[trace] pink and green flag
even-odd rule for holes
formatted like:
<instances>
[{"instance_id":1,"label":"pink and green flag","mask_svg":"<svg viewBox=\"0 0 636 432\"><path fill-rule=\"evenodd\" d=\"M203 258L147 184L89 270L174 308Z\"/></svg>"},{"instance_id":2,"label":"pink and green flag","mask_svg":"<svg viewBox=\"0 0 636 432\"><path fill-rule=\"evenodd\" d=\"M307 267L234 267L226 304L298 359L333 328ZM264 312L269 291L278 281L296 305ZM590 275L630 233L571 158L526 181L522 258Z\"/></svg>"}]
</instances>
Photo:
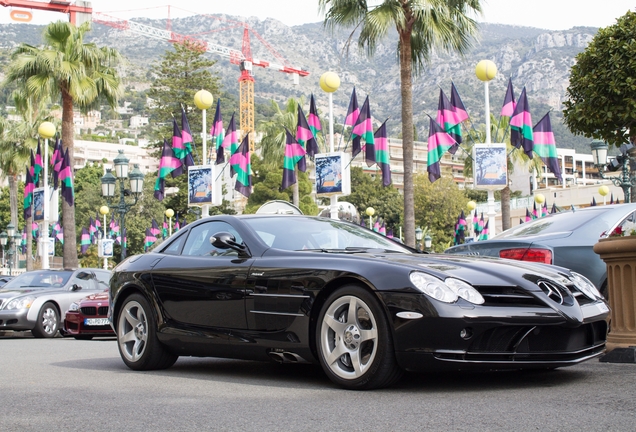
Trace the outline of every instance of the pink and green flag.
<instances>
[{"instance_id":1,"label":"pink and green flag","mask_svg":"<svg viewBox=\"0 0 636 432\"><path fill-rule=\"evenodd\" d=\"M453 106L444 93L440 88L437 116L437 123L455 140L455 144L448 150L453 155L462 141L461 122Z\"/></svg>"},{"instance_id":2,"label":"pink and green flag","mask_svg":"<svg viewBox=\"0 0 636 432\"><path fill-rule=\"evenodd\" d=\"M360 111L360 114L357 122L352 131L352 139L353 143L352 148L352 156L355 157L361 150L361 141L364 141L365 145L365 159L368 166L370 166L376 163L374 139L371 113L370 108L369 97L367 96Z\"/></svg>"},{"instance_id":3,"label":"pink and green flag","mask_svg":"<svg viewBox=\"0 0 636 432\"><path fill-rule=\"evenodd\" d=\"M355 87L354 87L351 95L349 104L344 124L346 126L356 126L360 112L358 105Z\"/></svg>"},{"instance_id":4,"label":"pink and green flag","mask_svg":"<svg viewBox=\"0 0 636 432\"><path fill-rule=\"evenodd\" d=\"M235 124L235 114L233 113L228 126L222 145L223 149L229 149L230 156L234 154L239 145L239 139ZM230 165L230 175L233 176L234 174L233 168ZM225 162L223 157L220 162L217 158L217 164Z\"/></svg>"},{"instance_id":5,"label":"pink and green flag","mask_svg":"<svg viewBox=\"0 0 636 432\"><path fill-rule=\"evenodd\" d=\"M386 120L376 131L374 134L374 138L376 155L376 161L382 173L383 186L389 186L391 183L390 156L386 127Z\"/></svg>"},{"instance_id":6,"label":"pink and green flag","mask_svg":"<svg viewBox=\"0 0 636 432\"><path fill-rule=\"evenodd\" d=\"M32 222L32 236L34 240L37 240L39 237L39 227L38 223L34 222Z\"/></svg>"},{"instance_id":7,"label":"pink and green flag","mask_svg":"<svg viewBox=\"0 0 636 432\"><path fill-rule=\"evenodd\" d=\"M82 230L81 234L80 241L81 254L86 254L87 251L91 244L90 235L89 231L84 227Z\"/></svg>"},{"instance_id":8,"label":"pink and green flag","mask_svg":"<svg viewBox=\"0 0 636 432\"><path fill-rule=\"evenodd\" d=\"M169 233L169 224L166 216L164 213L164 219L162 227L162 236L164 239L168 237Z\"/></svg>"},{"instance_id":9,"label":"pink and green flag","mask_svg":"<svg viewBox=\"0 0 636 432\"><path fill-rule=\"evenodd\" d=\"M510 121L511 135L511 144L518 149L523 146L524 153L532 160L533 144L533 140L532 121L525 87L524 87L521 94Z\"/></svg>"},{"instance_id":10,"label":"pink and green flag","mask_svg":"<svg viewBox=\"0 0 636 432\"><path fill-rule=\"evenodd\" d=\"M73 173L71 168L68 150L67 148L64 154L63 161L61 167L59 175L59 179L61 183L61 194L64 199L69 206L74 206L74 196Z\"/></svg>"},{"instance_id":11,"label":"pink and green flag","mask_svg":"<svg viewBox=\"0 0 636 432\"><path fill-rule=\"evenodd\" d=\"M32 216L32 212L33 196L35 187L31 173L31 170L27 167L26 172L23 200L23 214L25 220Z\"/></svg>"},{"instance_id":12,"label":"pink and green flag","mask_svg":"<svg viewBox=\"0 0 636 432\"><path fill-rule=\"evenodd\" d=\"M554 135L552 130L549 112L533 127L533 139L534 143L533 148L534 152L537 153L543 162L561 183L563 181L562 177Z\"/></svg>"},{"instance_id":13,"label":"pink and green flag","mask_svg":"<svg viewBox=\"0 0 636 432\"><path fill-rule=\"evenodd\" d=\"M457 119L460 123L464 121L469 119L469 116L463 103L456 87L452 81L451 86L451 95L450 102L456 114Z\"/></svg>"},{"instance_id":14,"label":"pink and green flag","mask_svg":"<svg viewBox=\"0 0 636 432\"><path fill-rule=\"evenodd\" d=\"M172 148L164 138L163 150L160 161L158 174L154 191L154 197L161 202L164 198L165 186L165 180L169 174L173 177L176 177L183 172L183 167L181 162L175 155Z\"/></svg>"},{"instance_id":15,"label":"pink and green flag","mask_svg":"<svg viewBox=\"0 0 636 432\"><path fill-rule=\"evenodd\" d=\"M479 240L488 240L489 235L488 225L489 221L486 221L486 222L482 231L480 235Z\"/></svg>"},{"instance_id":16,"label":"pink and green flag","mask_svg":"<svg viewBox=\"0 0 636 432\"><path fill-rule=\"evenodd\" d=\"M286 137L286 142L284 160L282 185L280 190L284 190L296 183L296 176L295 171L296 165L305 157L305 149L296 141L291 133L285 127Z\"/></svg>"},{"instance_id":17,"label":"pink and green flag","mask_svg":"<svg viewBox=\"0 0 636 432\"><path fill-rule=\"evenodd\" d=\"M216 153L216 159L215 163L218 164L224 163L224 153L223 142L224 140L222 115L220 105L220 99L217 99L217 104L213 124L211 128L210 132Z\"/></svg>"},{"instance_id":18,"label":"pink and green flag","mask_svg":"<svg viewBox=\"0 0 636 432\"><path fill-rule=\"evenodd\" d=\"M246 134L242 142L234 154L231 155L230 160L230 164L234 172L237 173L237 177L235 185L235 190L247 197L249 197L251 193L252 182L250 158L249 147L249 134Z\"/></svg>"},{"instance_id":19,"label":"pink and green flag","mask_svg":"<svg viewBox=\"0 0 636 432\"><path fill-rule=\"evenodd\" d=\"M451 148L456 142L440 125L431 118L430 117L429 128L427 164L427 170L430 182L432 183L441 177L440 164L443 154Z\"/></svg>"},{"instance_id":20,"label":"pink and green flag","mask_svg":"<svg viewBox=\"0 0 636 432\"><path fill-rule=\"evenodd\" d=\"M96 240L96 237L97 229L94 223L94 221L92 217L89 217L89 229L88 227L91 243L94 244L95 244Z\"/></svg>"},{"instance_id":21,"label":"pink and green flag","mask_svg":"<svg viewBox=\"0 0 636 432\"><path fill-rule=\"evenodd\" d=\"M313 140L317 140L318 134L321 130L321 124L316 107L313 92L310 97L310 109L309 113L308 120L309 127L312 132ZM318 149L317 141L316 142L316 149Z\"/></svg>"},{"instance_id":22,"label":"pink and green flag","mask_svg":"<svg viewBox=\"0 0 636 432\"><path fill-rule=\"evenodd\" d=\"M51 158L52 173L53 185L55 191L59 186L59 175L61 167L63 160L63 150L61 141L58 137L56 139L53 152Z\"/></svg>"},{"instance_id":23,"label":"pink and green flag","mask_svg":"<svg viewBox=\"0 0 636 432\"><path fill-rule=\"evenodd\" d=\"M151 227L149 229L151 234L155 236L156 238L161 232L161 231L155 218L153 218L151 223Z\"/></svg>"},{"instance_id":24,"label":"pink and green flag","mask_svg":"<svg viewBox=\"0 0 636 432\"><path fill-rule=\"evenodd\" d=\"M151 228L147 228L145 233L144 248L144 252L146 252L157 240L156 236L151 232Z\"/></svg>"},{"instance_id":25,"label":"pink and green flag","mask_svg":"<svg viewBox=\"0 0 636 432\"><path fill-rule=\"evenodd\" d=\"M516 107L516 102L515 100L513 87L512 83L511 78L509 78L507 90L505 96L500 115L503 117L512 117Z\"/></svg>"},{"instance_id":26,"label":"pink and green flag","mask_svg":"<svg viewBox=\"0 0 636 432\"><path fill-rule=\"evenodd\" d=\"M43 167L43 160L42 156L40 139L38 138L37 150L35 156L33 168L33 180L35 185L39 184L39 181L42 175Z\"/></svg>"}]
</instances>

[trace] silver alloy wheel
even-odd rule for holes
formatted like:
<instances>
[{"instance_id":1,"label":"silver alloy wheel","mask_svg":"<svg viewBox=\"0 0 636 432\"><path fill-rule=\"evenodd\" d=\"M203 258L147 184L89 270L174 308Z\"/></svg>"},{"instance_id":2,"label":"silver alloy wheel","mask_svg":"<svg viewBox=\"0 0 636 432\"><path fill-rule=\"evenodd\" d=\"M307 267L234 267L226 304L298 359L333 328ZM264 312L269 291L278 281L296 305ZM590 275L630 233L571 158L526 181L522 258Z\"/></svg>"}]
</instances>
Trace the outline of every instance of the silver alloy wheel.
<instances>
[{"instance_id":1,"label":"silver alloy wheel","mask_svg":"<svg viewBox=\"0 0 636 432\"><path fill-rule=\"evenodd\" d=\"M47 335L53 336L57 332L58 326L58 322L57 313L55 309L49 306L42 312L42 328Z\"/></svg>"},{"instance_id":2,"label":"silver alloy wheel","mask_svg":"<svg viewBox=\"0 0 636 432\"><path fill-rule=\"evenodd\" d=\"M140 360L146 348L148 340L148 323L146 313L142 306L136 301L130 301L125 304L119 318L117 336L121 352L129 362L136 362Z\"/></svg>"},{"instance_id":3,"label":"silver alloy wheel","mask_svg":"<svg viewBox=\"0 0 636 432\"><path fill-rule=\"evenodd\" d=\"M357 379L364 375L368 368L372 365L378 349L378 334L376 320L370 307L358 297L347 295L335 300L326 311L321 325L320 340L321 347L325 362L334 374L343 379Z\"/></svg>"}]
</instances>

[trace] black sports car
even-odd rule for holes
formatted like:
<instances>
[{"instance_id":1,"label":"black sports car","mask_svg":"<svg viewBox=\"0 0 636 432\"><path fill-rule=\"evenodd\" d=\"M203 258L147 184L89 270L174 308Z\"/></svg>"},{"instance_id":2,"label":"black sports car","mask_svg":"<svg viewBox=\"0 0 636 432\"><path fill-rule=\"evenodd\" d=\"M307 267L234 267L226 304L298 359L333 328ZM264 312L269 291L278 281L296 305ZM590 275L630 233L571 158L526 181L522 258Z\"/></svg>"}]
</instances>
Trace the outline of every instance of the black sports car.
<instances>
[{"instance_id":1,"label":"black sports car","mask_svg":"<svg viewBox=\"0 0 636 432\"><path fill-rule=\"evenodd\" d=\"M342 221L306 216L220 215L193 222L151 252L129 258L115 268L110 287L111 323L116 333L121 357L132 370L168 369L180 356L202 356L318 363L335 383L352 390L389 386L399 378L403 370L556 368L576 364L604 353L609 308L593 284L583 276L560 267L495 258L421 254L368 229Z\"/></svg>"}]
</instances>

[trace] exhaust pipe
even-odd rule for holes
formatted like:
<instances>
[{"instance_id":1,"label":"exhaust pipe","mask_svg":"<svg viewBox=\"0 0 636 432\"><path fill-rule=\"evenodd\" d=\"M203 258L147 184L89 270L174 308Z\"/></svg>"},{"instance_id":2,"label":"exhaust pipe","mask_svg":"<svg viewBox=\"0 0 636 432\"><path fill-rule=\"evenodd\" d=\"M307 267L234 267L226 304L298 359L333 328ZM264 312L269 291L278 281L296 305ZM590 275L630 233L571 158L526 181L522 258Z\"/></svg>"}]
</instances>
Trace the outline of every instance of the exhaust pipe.
<instances>
[{"instance_id":1,"label":"exhaust pipe","mask_svg":"<svg viewBox=\"0 0 636 432\"><path fill-rule=\"evenodd\" d=\"M310 363L300 356L298 354L286 351L269 351L268 354L272 360L278 363Z\"/></svg>"}]
</instances>

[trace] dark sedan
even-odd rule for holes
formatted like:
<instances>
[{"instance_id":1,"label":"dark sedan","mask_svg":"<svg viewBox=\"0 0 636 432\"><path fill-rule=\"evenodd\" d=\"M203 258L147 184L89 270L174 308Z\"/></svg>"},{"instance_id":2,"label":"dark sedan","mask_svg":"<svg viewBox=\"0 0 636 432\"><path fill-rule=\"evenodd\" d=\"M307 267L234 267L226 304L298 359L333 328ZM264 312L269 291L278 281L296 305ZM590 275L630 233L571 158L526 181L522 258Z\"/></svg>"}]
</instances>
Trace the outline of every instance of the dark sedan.
<instances>
[{"instance_id":1,"label":"dark sedan","mask_svg":"<svg viewBox=\"0 0 636 432\"><path fill-rule=\"evenodd\" d=\"M447 249L445 253L498 257L526 261L534 261L562 266L584 275L606 296L607 290L607 278L606 265L593 250L594 244L620 226L629 232L636 227L636 204L619 204L615 205L595 206L552 214L514 227L499 234L488 240L459 245Z\"/></svg>"},{"instance_id":2,"label":"dark sedan","mask_svg":"<svg viewBox=\"0 0 636 432\"><path fill-rule=\"evenodd\" d=\"M558 267L490 258L422 254L355 224L330 219L302 216L220 215L193 222L148 254L129 257L115 268L110 286L110 316L123 362L134 371L168 368L181 356L209 356L297 363L319 363L332 381L348 389L382 388L398 380L403 370L556 368L580 363L604 352L607 329L608 306L591 282L580 275Z\"/></svg>"}]
</instances>

